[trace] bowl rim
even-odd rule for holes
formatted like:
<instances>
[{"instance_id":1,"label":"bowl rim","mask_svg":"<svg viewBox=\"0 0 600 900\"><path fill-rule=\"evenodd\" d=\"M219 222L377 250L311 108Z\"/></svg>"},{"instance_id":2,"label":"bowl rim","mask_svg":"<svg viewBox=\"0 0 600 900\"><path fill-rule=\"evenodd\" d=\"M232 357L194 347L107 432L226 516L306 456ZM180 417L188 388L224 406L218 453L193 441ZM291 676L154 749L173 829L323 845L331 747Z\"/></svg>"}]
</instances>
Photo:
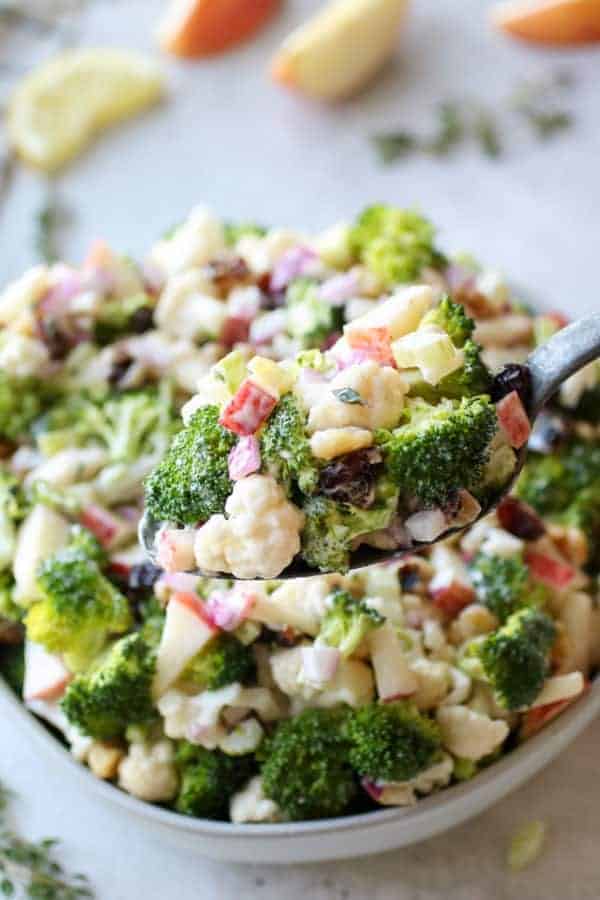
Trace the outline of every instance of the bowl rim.
<instances>
[{"instance_id":1,"label":"bowl rim","mask_svg":"<svg viewBox=\"0 0 600 900\"><path fill-rule=\"evenodd\" d=\"M160 826L210 838L241 838L245 840L267 838L290 839L329 833L376 829L384 825L400 821L417 823L431 814L436 814L438 819L455 808L457 815L454 821L457 825L522 784L560 753L600 712L600 677L594 678L584 693L540 731L470 780L444 788L419 800L412 806L384 808L366 813L300 822L261 824L237 824L190 817L137 798L127 793L114 784L96 777L85 765L76 760L64 746L22 702L0 677L0 702L12 709L19 724L50 750L53 757L70 767L72 772L94 792L134 815L151 820ZM490 803L484 802L489 786L495 784L499 786ZM446 826L430 830L430 835L447 830ZM476 809L471 813L467 811L467 805Z\"/></svg>"}]
</instances>

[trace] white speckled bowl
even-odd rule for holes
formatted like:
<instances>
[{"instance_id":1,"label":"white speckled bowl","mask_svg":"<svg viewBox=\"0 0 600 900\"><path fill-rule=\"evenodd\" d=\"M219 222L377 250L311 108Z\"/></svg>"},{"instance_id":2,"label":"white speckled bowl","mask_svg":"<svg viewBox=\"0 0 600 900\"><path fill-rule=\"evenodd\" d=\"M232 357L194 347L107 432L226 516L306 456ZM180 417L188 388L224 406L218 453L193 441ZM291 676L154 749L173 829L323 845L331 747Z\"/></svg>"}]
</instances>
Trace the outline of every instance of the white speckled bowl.
<instances>
[{"instance_id":1,"label":"white speckled bowl","mask_svg":"<svg viewBox=\"0 0 600 900\"><path fill-rule=\"evenodd\" d=\"M18 700L0 679L0 707L5 715L10 715L23 733L45 746L51 758L68 769L90 789L138 820L139 826L151 830L163 840L216 859L250 863L295 863L347 858L398 848L438 834L480 813L504 796L520 786L559 754L592 720L600 711L600 679L593 683L588 692L541 732L470 781L449 788L422 800L414 807L385 809L371 813L312 822L276 825L237 825L189 818L139 801L110 784L99 780L85 767L74 760L68 752Z\"/></svg>"}]
</instances>

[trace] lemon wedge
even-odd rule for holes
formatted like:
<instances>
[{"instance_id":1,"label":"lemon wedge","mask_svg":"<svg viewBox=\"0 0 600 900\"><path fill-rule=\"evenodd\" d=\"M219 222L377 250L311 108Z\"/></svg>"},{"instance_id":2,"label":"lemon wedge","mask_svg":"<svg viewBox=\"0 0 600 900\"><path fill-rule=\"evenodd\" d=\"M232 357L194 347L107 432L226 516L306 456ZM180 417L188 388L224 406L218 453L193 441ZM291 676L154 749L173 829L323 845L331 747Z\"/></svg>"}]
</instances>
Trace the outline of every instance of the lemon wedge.
<instances>
[{"instance_id":1,"label":"lemon wedge","mask_svg":"<svg viewBox=\"0 0 600 900\"><path fill-rule=\"evenodd\" d=\"M46 172L54 172L83 151L102 130L143 110L159 100L163 92L163 78L157 66L145 57L133 52L108 49L84 49L65 52L33 70L17 87L11 99L7 114L7 127L10 143L18 155L26 162Z\"/></svg>"}]
</instances>

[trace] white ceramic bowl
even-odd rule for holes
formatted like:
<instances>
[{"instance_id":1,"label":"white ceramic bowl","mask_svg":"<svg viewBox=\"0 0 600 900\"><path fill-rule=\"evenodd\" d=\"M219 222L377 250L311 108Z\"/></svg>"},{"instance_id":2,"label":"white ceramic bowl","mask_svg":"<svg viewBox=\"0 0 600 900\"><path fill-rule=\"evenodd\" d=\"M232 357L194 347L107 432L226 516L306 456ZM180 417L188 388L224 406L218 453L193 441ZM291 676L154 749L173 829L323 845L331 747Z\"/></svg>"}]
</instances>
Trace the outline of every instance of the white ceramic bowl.
<instances>
[{"instance_id":1,"label":"white ceramic bowl","mask_svg":"<svg viewBox=\"0 0 600 900\"><path fill-rule=\"evenodd\" d=\"M594 682L588 692L541 732L470 781L446 789L420 801L416 806L408 808L392 808L365 814L312 822L275 825L237 825L189 818L139 801L110 784L97 779L87 768L74 760L69 753L22 705L0 679L0 708L11 716L22 731L45 746L50 757L66 768L88 788L112 803L162 840L213 858L237 862L282 864L348 858L398 848L438 834L482 812L538 772L561 752L592 720L600 711L600 678Z\"/></svg>"}]
</instances>

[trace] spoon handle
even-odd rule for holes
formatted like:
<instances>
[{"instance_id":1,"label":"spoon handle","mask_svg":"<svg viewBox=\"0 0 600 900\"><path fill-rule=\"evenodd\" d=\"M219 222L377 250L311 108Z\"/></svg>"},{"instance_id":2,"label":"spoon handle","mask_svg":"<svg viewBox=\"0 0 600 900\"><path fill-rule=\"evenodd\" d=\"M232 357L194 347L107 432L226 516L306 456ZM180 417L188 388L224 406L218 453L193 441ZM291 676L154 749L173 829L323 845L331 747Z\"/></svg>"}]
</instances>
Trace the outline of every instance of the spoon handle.
<instances>
[{"instance_id":1,"label":"spoon handle","mask_svg":"<svg viewBox=\"0 0 600 900\"><path fill-rule=\"evenodd\" d=\"M595 313L573 323L560 331L531 354L527 361L532 377L532 393L530 414L534 419L545 404L558 390L562 382L585 365L600 356L600 313Z\"/></svg>"}]
</instances>

